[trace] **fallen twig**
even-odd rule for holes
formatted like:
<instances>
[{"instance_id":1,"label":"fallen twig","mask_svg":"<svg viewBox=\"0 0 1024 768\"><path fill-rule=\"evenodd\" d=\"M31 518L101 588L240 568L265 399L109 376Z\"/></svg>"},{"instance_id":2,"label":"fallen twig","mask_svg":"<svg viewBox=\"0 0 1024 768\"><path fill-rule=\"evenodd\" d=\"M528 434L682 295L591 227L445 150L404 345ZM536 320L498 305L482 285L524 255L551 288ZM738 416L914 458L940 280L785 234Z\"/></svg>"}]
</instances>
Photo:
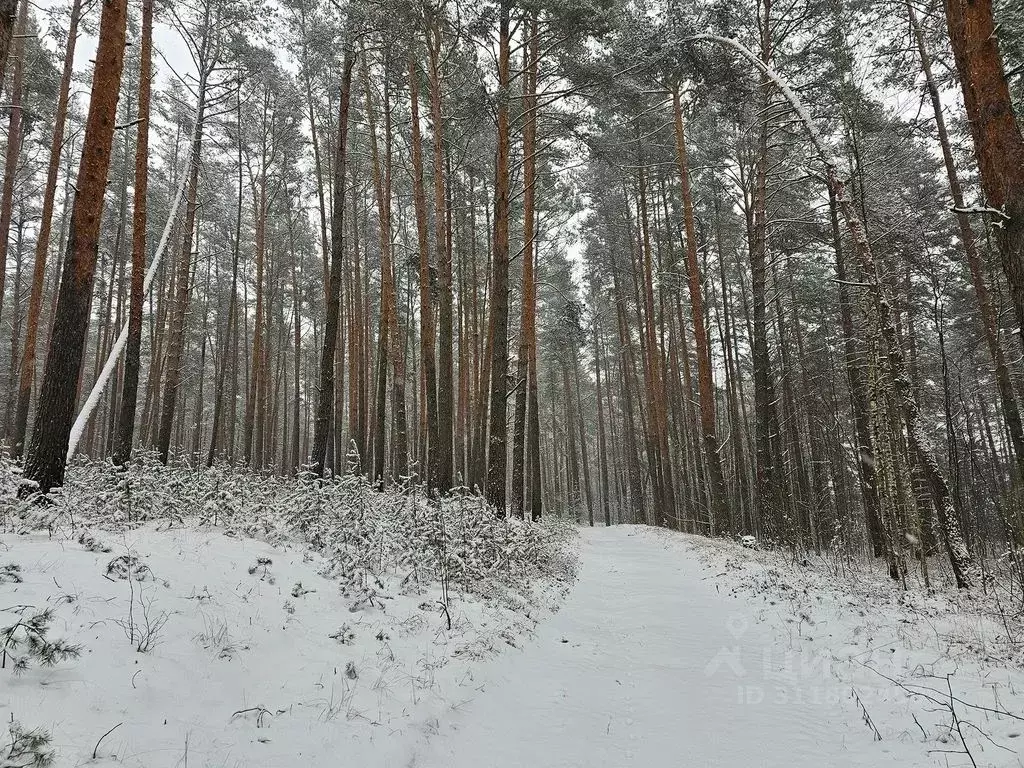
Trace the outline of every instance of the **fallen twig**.
<instances>
[{"instance_id":1,"label":"fallen twig","mask_svg":"<svg viewBox=\"0 0 1024 768\"><path fill-rule=\"evenodd\" d=\"M124 723L122 722L117 724L110 729L102 735L96 743L92 755L92 759L94 760L98 759L98 749L103 740Z\"/></svg>"},{"instance_id":2,"label":"fallen twig","mask_svg":"<svg viewBox=\"0 0 1024 768\"><path fill-rule=\"evenodd\" d=\"M882 736L873 722L864 703L857 692L855 688L851 688L855 699L862 712L862 721L870 728L873 733L873 741L882 741Z\"/></svg>"}]
</instances>

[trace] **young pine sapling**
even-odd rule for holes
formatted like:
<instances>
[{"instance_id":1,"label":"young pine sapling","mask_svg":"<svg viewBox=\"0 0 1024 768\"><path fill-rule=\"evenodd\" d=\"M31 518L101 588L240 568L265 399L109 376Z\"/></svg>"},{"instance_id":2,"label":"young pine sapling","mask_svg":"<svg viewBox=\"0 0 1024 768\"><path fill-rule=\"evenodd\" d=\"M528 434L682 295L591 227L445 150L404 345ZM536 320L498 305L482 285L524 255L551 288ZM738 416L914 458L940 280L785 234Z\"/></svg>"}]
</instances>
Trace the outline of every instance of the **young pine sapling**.
<instances>
[{"instance_id":1,"label":"young pine sapling","mask_svg":"<svg viewBox=\"0 0 1024 768\"><path fill-rule=\"evenodd\" d=\"M43 666L52 666L63 661L76 658L80 655L81 648L64 640L51 640L47 637L56 614L51 607L40 611L31 606L25 606L20 609L18 621L0 629L0 669L5 669L10 658L13 670L17 675L28 668L30 661L34 661Z\"/></svg>"}]
</instances>

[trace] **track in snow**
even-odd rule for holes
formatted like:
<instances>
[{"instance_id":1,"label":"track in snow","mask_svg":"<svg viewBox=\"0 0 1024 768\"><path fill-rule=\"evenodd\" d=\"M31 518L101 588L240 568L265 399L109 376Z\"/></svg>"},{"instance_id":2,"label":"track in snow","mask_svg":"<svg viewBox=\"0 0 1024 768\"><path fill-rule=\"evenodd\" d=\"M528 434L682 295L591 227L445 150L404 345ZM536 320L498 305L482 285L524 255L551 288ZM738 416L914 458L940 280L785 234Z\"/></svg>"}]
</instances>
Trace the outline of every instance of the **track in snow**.
<instances>
[{"instance_id":1,"label":"track in snow","mask_svg":"<svg viewBox=\"0 0 1024 768\"><path fill-rule=\"evenodd\" d=\"M536 636L521 652L509 651L492 664L481 692L462 707L410 763L417 768L512 768L624 767L749 768L832 768L922 765L922 753L907 743L875 742L846 686L817 664L818 660L798 651L799 642L775 635L753 619L759 607L718 594L712 573L702 569L679 536L668 539L630 526L584 530L579 581L559 612L540 626Z\"/></svg>"}]
</instances>

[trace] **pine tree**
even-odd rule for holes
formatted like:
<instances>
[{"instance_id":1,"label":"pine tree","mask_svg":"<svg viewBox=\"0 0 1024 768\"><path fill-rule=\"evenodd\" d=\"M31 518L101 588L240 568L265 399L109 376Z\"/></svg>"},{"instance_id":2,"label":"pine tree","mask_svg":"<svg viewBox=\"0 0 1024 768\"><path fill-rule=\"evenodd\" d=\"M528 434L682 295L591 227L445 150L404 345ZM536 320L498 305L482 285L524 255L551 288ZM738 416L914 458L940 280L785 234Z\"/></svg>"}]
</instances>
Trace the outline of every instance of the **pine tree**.
<instances>
[{"instance_id":1,"label":"pine tree","mask_svg":"<svg viewBox=\"0 0 1024 768\"><path fill-rule=\"evenodd\" d=\"M66 458L88 323L88 313L99 244L100 225L114 133L124 56L127 18L126 0L110 0L103 5L92 90L72 211L70 233L62 270L51 341L45 365L36 417L24 473L43 494L63 483Z\"/></svg>"}]
</instances>

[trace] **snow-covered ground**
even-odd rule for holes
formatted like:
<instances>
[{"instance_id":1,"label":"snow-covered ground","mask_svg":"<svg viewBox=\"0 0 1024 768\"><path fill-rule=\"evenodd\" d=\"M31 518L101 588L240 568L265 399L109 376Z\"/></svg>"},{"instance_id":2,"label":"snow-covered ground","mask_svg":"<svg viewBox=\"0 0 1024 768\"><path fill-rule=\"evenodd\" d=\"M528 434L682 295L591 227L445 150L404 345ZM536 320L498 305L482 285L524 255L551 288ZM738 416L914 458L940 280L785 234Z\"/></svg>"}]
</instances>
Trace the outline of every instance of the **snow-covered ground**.
<instances>
[{"instance_id":1,"label":"snow-covered ground","mask_svg":"<svg viewBox=\"0 0 1024 768\"><path fill-rule=\"evenodd\" d=\"M51 731L57 766L92 764L155 768L162 766L273 766L402 765L419 741L471 695L481 659L522 642L542 608L511 609L498 601L452 593L449 599L452 629L439 607L440 592L434 587L414 596L389 593L373 604L357 604L341 595L337 583L320 575L325 563L303 548L288 549L225 534L223 530L188 526L162 530L149 525L123 534L95 534L111 552L89 551L77 542L39 534L0 538L0 565L17 562L23 582L0 584L0 635L26 605L56 609L51 638L64 637L82 647L80 657L47 668L32 663L20 674L0 669L0 720ZM108 573L109 563L133 557L131 579L120 567Z\"/></svg>"},{"instance_id":2,"label":"snow-covered ground","mask_svg":"<svg viewBox=\"0 0 1024 768\"><path fill-rule=\"evenodd\" d=\"M880 747L896 745L904 766L965 766L1018 768L1024 765L1024 620L1019 591L993 578L969 591L954 590L942 556L928 562L933 583L946 584L942 590L925 589L918 574L910 575L911 587L905 591L886 577L884 562L846 562L835 556L794 557L785 554L745 549L732 542L682 536L648 530L640 533L673 553L685 552L701 561L705 575L734 606L736 626L762 625L773 634L774 646L745 677L765 676L764 697L785 696L786 687L801 696L829 695L839 698L853 725L870 730Z\"/></svg>"},{"instance_id":3,"label":"snow-covered ground","mask_svg":"<svg viewBox=\"0 0 1024 768\"><path fill-rule=\"evenodd\" d=\"M579 583L559 612L540 626L536 639L520 653L505 654L493 663L486 691L429 744L414 764L417 768L546 766L550 768L634 766L720 766L724 768L917 765L922 751L898 740L876 742L838 682L802 664L815 661L814 655L789 657L800 645L780 638L774 627L757 616L750 601L729 599L695 555L698 540L652 529L619 526L584 530ZM792 676L781 668L792 664Z\"/></svg>"},{"instance_id":4,"label":"snow-covered ground","mask_svg":"<svg viewBox=\"0 0 1024 768\"><path fill-rule=\"evenodd\" d=\"M150 524L120 533L93 532L109 553L87 548L75 538L7 534L0 538L0 565L20 564L22 583L0 578L0 633L26 605L54 607L53 635L81 645L81 656L47 668L32 664L19 675L0 669L0 719L51 731L56 765L190 766L373 766L404 768L604 767L905 766L1021 766L1024 720L1003 713L1024 713L1024 675L1011 659L997 654L999 622L968 611L960 598L901 592L883 579L839 577L817 564L792 564L782 555L630 525L581 532L579 579L561 604L565 582L546 581L524 601L499 591L488 597L451 590L449 630L436 583L410 594L388 587L373 601L344 596L320 556L305 546L263 543L210 526ZM111 561L133 557L137 566L129 579ZM139 652L140 639L155 628L152 647Z\"/></svg>"},{"instance_id":5,"label":"snow-covered ground","mask_svg":"<svg viewBox=\"0 0 1024 768\"><path fill-rule=\"evenodd\" d=\"M833 575L819 565L790 563L784 555L745 549L734 543L685 536L658 529L620 526L584 530L579 583L559 613L541 624L533 643L493 661L484 693L427 744L414 763L418 768L544 766L549 768L635 766L692 766L696 768L914 766L1020 766L1024 744L1024 673L992 654L1003 622L965 609L959 598L903 592L867 567L857 577Z\"/></svg>"}]
</instances>

